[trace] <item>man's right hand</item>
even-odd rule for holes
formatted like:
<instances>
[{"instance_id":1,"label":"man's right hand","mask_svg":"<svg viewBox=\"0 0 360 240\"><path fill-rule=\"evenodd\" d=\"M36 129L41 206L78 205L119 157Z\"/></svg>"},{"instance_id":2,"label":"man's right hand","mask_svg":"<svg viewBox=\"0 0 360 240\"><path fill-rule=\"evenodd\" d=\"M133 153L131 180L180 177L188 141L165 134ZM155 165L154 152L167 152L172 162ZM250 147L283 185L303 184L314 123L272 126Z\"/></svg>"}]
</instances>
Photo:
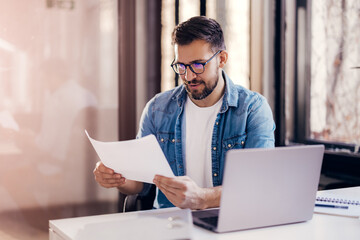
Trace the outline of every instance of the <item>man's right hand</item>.
<instances>
[{"instance_id":1,"label":"man's right hand","mask_svg":"<svg viewBox=\"0 0 360 240\"><path fill-rule=\"evenodd\" d=\"M114 170L107 167L100 161L97 163L93 172L95 176L95 179L102 187L109 188L117 187L119 191L127 195L131 195L139 193L143 188L143 183L138 181L128 180L120 174L119 173L115 173Z\"/></svg>"},{"instance_id":2,"label":"man's right hand","mask_svg":"<svg viewBox=\"0 0 360 240\"><path fill-rule=\"evenodd\" d=\"M120 174L114 172L114 170L107 167L100 161L97 163L93 172L95 176L95 179L101 186L106 188L119 187L126 183L126 179Z\"/></svg>"}]
</instances>

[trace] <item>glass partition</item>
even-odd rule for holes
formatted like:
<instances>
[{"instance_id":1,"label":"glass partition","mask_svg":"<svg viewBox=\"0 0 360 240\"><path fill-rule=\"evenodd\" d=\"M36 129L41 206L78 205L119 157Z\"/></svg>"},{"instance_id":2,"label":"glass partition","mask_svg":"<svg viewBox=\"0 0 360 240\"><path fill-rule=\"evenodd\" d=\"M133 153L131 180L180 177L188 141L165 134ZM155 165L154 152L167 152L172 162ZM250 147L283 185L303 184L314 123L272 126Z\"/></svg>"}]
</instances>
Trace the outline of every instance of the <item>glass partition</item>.
<instances>
[{"instance_id":1,"label":"glass partition","mask_svg":"<svg viewBox=\"0 0 360 240\"><path fill-rule=\"evenodd\" d=\"M48 239L48 220L53 219L116 211L117 190L103 189L95 182L92 171L98 159L84 133L85 128L95 138L106 141L118 140L118 130L117 29L117 0L65 1L44 0L14 1L0 0L0 182L0 239Z\"/></svg>"}]
</instances>

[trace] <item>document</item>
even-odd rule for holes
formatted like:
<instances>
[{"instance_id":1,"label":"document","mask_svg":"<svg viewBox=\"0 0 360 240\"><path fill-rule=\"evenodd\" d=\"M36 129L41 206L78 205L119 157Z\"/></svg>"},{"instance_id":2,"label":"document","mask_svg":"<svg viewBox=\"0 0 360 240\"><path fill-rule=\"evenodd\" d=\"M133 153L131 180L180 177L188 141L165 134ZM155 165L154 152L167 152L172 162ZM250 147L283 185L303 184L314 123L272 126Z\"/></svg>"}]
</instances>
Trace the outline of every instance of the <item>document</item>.
<instances>
[{"instance_id":1,"label":"document","mask_svg":"<svg viewBox=\"0 0 360 240\"><path fill-rule=\"evenodd\" d=\"M122 213L119 215L113 215L112 219L95 222L89 222L79 229L74 238L76 240L103 239L108 240L116 240L120 239L133 240L144 239L149 240L192 239L193 228L191 211L190 209L168 208L166 209L161 209L126 213Z\"/></svg>"},{"instance_id":2,"label":"document","mask_svg":"<svg viewBox=\"0 0 360 240\"><path fill-rule=\"evenodd\" d=\"M149 135L143 138L125 141L113 142L103 142L92 139L85 129L85 132L102 162L106 166L123 175L127 179L149 183L153 183L153 179L156 174L168 177L175 177L163 153L161 148L154 135Z\"/></svg>"},{"instance_id":3,"label":"document","mask_svg":"<svg viewBox=\"0 0 360 240\"><path fill-rule=\"evenodd\" d=\"M349 187L351 188L346 188L330 190L318 191L315 204L314 212L317 213L344 216L358 218L360 217L360 187Z\"/></svg>"}]
</instances>

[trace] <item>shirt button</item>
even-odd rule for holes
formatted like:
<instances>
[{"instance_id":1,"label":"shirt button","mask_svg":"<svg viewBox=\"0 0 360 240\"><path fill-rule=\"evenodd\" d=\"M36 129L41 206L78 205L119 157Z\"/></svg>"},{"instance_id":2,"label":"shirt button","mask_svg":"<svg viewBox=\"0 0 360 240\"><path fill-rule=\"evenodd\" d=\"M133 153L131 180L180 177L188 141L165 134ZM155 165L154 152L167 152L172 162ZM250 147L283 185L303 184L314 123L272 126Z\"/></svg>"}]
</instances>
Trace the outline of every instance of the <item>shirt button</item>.
<instances>
[{"instance_id":1,"label":"shirt button","mask_svg":"<svg viewBox=\"0 0 360 240\"><path fill-rule=\"evenodd\" d=\"M162 137L160 141L163 142L164 142L164 139Z\"/></svg>"},{"instance_id":2,"label":"shirt button","mask_svg":"<svg viewBox=\"0 0 360 240\"><path fill-rule=\"evenodd\" d=\"M229 148L233 145L230 144L228 144L228 148Z\"/></svg>"},{"instance_id":3,"label":"shirt button","mask_svg":"<svg viewBox=\"0 0 360 240\"><path fill-rule=\"evenodd\" d=\"M217 173L212 174L215 176L213 177L217 177Z\"/></svg>"},{"instance_id":4,"label":"shirt button","mask_svg":"<svg viewBox=\"0 0 360 240\"><path fill-rule=\"evenodd\" d=\"M175 139L172 139L173 144L175 141Z\"/></svg>"},{"instance_id":5,"label":"shirt button","mask_svg":"<svg viewBox=\"0 0 360 240\"><path fill-rule=\"evenodd\" d=\"M215 152L217 148L215 147L213 147L213 149Z\"/></svg>"},{"instance_id":6,"label":"shirt button","mask_svg":"<svg viewBox=\"0 0 360 240\"><path fill-rule=\"evenodd\" d=\"M241 145L244 145L244 141L241 141Z\"/></svg>"},{"instance_id":7,"label":"shirt button","mask_svg":"<svg viewBox=\"0 0 360 240\"><path fill-rule=\"evenodd\" d=\"M219 122L216 122L216 125L219 125Z\"/></svg>"}]
</instances>

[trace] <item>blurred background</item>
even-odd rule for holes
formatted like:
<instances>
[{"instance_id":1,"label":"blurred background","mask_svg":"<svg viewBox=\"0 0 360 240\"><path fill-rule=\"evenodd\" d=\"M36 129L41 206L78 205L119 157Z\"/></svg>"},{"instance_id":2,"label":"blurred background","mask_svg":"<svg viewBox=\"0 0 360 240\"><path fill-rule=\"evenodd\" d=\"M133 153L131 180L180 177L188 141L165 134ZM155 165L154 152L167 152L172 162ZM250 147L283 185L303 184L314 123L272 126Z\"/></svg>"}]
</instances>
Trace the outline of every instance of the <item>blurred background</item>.
<instances>
[{"instance_id":1,"label":"blurred background","mask_svg":"<svg viewBox=\"0 0 360 240\"><path fill-rule=\"evenodd\" d=\"M95 137L106 141L118 140L118 78L117 1L42 1L38 0L24 1L8 1L0 0L0 162L2 166L0 170L0 239L47 239L48 219L116 211L117 194L115 190L105 190L96 185L92 172L97 158L84 135L85 128Z\"/></svg>"},{"instance_id":2,"label":"blurred background","mask_svg":"<svg viewBox=\"0 0 360 240\"><path fill-rule=\"evenodd\" d=\"M295 1L275 0L133 0L27 0L0 1L0 234L0 239L48 239L48 219L55 219L118 212L120 208L116 189L103 189L95 182L92 171L98 159L84 133L85 128L93 138L103 141L127 140L135 137L141 112L147 101L158 92L168 90L181 83L170 67L175 54L171 45L171 34L175 25L193 16L204 15L216 19L223 27L229 58L225 70L234 82L264 95L272 108L277 126L276 146L321 143L327 146L319 189L358 185L360 181L360 47L360 4L358 0L299 0Z\"/></svg>"}]
</instances>

